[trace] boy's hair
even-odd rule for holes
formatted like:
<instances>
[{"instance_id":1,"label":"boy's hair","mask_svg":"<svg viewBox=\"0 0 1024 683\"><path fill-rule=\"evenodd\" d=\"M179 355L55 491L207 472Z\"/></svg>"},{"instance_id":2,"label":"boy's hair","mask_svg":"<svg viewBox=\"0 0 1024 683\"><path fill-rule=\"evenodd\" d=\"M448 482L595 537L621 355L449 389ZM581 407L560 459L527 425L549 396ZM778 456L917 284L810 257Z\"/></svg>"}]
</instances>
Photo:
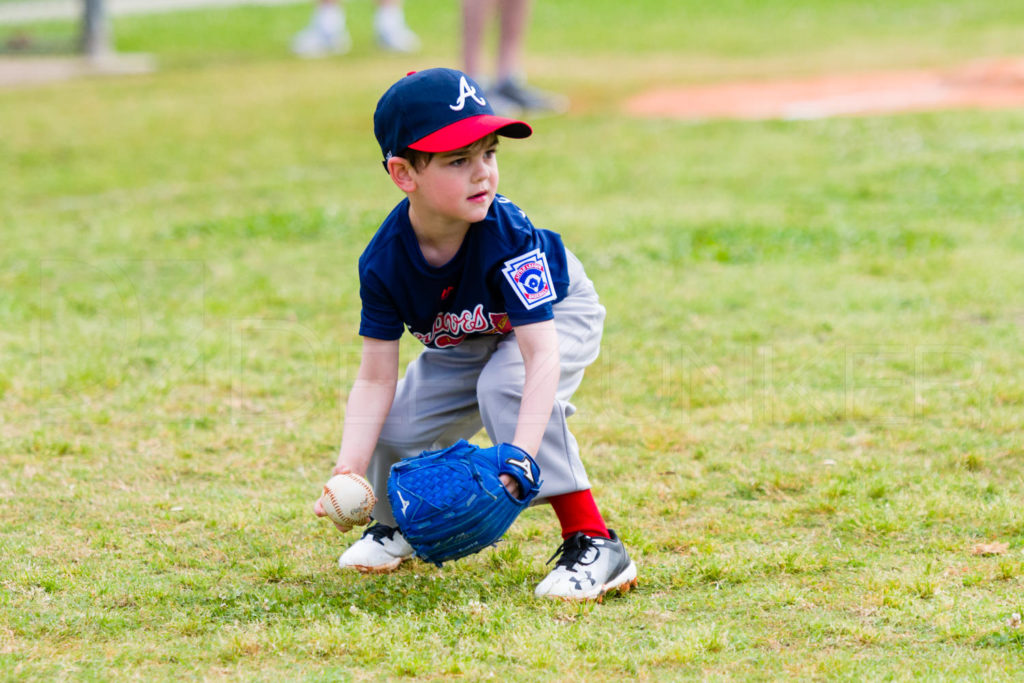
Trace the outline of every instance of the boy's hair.
<instances>
[{"instance_id":1,"label":"boy's hair","mask_svg":"<svg viewBox=\"0 0 1024 683\"><path fill-rule=\"evenodd\" d=\"M418 171L427 166L436 154L431 152L423 152L409 148L399 155L406 159L414 169Z\"/></svg>"},{"instance_id":2,"label":"boy's hair","mask_svg":"<svg viewBox=\"0 0 1024 683\"><path fill-rule=\"evenodd\" d=\"M492 133L464 147L448 152L437 153L433 152L425 152L408 148L400 155L404 158L411 164L414 169L418 171L426 167L437 154L455 154L463 152L468 153L484 147L489 147L496 146L499 141L497 134Z\"/></svg>"}]
</instances>

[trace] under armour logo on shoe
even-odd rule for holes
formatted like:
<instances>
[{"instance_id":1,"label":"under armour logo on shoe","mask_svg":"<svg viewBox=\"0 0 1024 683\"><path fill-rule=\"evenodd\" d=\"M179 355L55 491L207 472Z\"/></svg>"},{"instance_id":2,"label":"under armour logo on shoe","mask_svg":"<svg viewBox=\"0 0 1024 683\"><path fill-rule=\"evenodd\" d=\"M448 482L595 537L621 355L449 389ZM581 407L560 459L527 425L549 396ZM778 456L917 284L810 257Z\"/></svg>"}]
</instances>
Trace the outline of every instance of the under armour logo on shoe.
<instances>
[{"instance_id":1,"label":"under armour logo on shoe","mask_svg":"<svg viewBox=\"0 0 1024 683\"><path fill-rule=\"evenodd\" d=\"M589 586L596 585L596 581L589 570L585 572L585 577L574 576L570 580L574 585L576 590L580 591L584 589L584 582Z\"/></svg>"},{"instance_id":2,"label":"under armour logo on shoe","mask_svg":"<svg viewBox=\"0 0 1024 683\"><path fill-rule=\"evenodd\" d=\"M470 86L465 76L460 77L460 92L456 104L450 105L450 109L454 111L460 111L464 108L467 97L472 99L481 106L486 106L486 100L482 97L478 96L477 90L474 86Z\"/></svg>"}]
</instances>

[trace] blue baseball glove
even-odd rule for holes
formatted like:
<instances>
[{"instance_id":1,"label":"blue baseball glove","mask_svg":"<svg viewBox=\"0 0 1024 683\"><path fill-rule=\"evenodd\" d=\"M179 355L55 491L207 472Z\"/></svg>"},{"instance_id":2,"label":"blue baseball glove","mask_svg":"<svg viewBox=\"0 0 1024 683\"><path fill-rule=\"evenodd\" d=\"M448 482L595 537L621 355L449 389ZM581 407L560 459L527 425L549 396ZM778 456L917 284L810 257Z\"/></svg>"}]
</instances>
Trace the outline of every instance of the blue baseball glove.
<instances>
[{"instance_id":1,"label":"blue baseball glove","mask_svg":"<svg viewBox=\"0 0 1024 683\"><path fill-rule=\"evenodd\" d=\"M539 467L530 455L516 446L505 443L489 448L481 448L461 440L449 448L425 452L392 465L387 493L400 531L419 557L437 565L475 553L497 542L521 512L537 495L541 484ZM517 498L508 491L499 478L500 474L508 474L518 482L521 495Z\"/></svg>"}]
</instances>

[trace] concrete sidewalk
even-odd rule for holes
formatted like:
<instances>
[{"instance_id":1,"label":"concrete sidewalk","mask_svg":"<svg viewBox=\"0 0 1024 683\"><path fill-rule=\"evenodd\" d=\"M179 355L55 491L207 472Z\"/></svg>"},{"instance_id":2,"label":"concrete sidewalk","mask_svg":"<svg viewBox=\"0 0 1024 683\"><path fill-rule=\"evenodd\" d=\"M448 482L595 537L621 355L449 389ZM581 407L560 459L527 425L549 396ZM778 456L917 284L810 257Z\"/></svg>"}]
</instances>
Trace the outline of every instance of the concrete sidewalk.
<instances>
[{"instance_id":1,"label":"concrete sidewalk","mask_svg":"<svg viewBox=\"0 0 1024 683\"><path fill-rule=\"evenodd\" d=\"M99 59L92 59L82 56L64 56L0 57L0 90L69 80L84 77L141 74L152 72L156 67L154 60L147 54L113 54Z\"/></svg>"},{"instance_id":2,"label":"concrete sidewalk","mask_svg":"<svg viewBox=\"0 0 1024 683\"><path fill-rule=\"evenodd\" d=\"M312 4L312 0L106 0L106 10L112 16L135 14L162 13L209 7L225 7L245 5L269 6L301 3ZM50 20L79 19L83 12L83 0L37 0L35 1L11 2L0 3L0 25L8 25Z\"/></svg>"},{"instance_id":3,"label":"concrete sidewalk","mask_svg":"<svg viewBox=\"0 0 1024 683\"><path fill-rule=\"evenodd\" d=\"M157 67L154 61L149 55L112 53L98 58L89 58L84 56L0 55L0 89L28 86L92 76L104 76L148 73ZM205 8L241 6L266 6L302 3L311 5L314 0L105 0L107 12L112 16L136 14L164 13ZM38 21L61 20L81 21L83 13L83 0L37 0L0 3L0 25L12 26Z\"/></svg>"}]
</instances>

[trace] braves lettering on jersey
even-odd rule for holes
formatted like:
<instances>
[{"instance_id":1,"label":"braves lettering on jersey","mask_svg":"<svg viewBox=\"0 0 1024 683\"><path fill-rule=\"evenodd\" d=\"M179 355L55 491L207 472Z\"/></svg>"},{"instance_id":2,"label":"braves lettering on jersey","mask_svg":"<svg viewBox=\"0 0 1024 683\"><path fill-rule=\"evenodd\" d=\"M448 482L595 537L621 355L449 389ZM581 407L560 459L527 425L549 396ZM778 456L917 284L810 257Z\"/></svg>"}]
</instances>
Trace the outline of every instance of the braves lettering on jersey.
<instances>
[{"instance_id":1,"label":"braves lettering on jersey","mask_svg":"<svg viewBox=\"0 0 1024 683\"><path fill-rule=\"evenodd\" d=\"M514 326L553 319L553 305L567 294L569 282L565 250L559 234L534 227L523 212L506 198L498 196L484 220L471 226L457 255L448 263L436 268L425 262L408 217L408 200L403 200L382 224L360 258L361 336L387 340L398 339L406 328L426 346L441 348L457 345L469 336L509 333Z\"/></svg>"}]
</instances>

